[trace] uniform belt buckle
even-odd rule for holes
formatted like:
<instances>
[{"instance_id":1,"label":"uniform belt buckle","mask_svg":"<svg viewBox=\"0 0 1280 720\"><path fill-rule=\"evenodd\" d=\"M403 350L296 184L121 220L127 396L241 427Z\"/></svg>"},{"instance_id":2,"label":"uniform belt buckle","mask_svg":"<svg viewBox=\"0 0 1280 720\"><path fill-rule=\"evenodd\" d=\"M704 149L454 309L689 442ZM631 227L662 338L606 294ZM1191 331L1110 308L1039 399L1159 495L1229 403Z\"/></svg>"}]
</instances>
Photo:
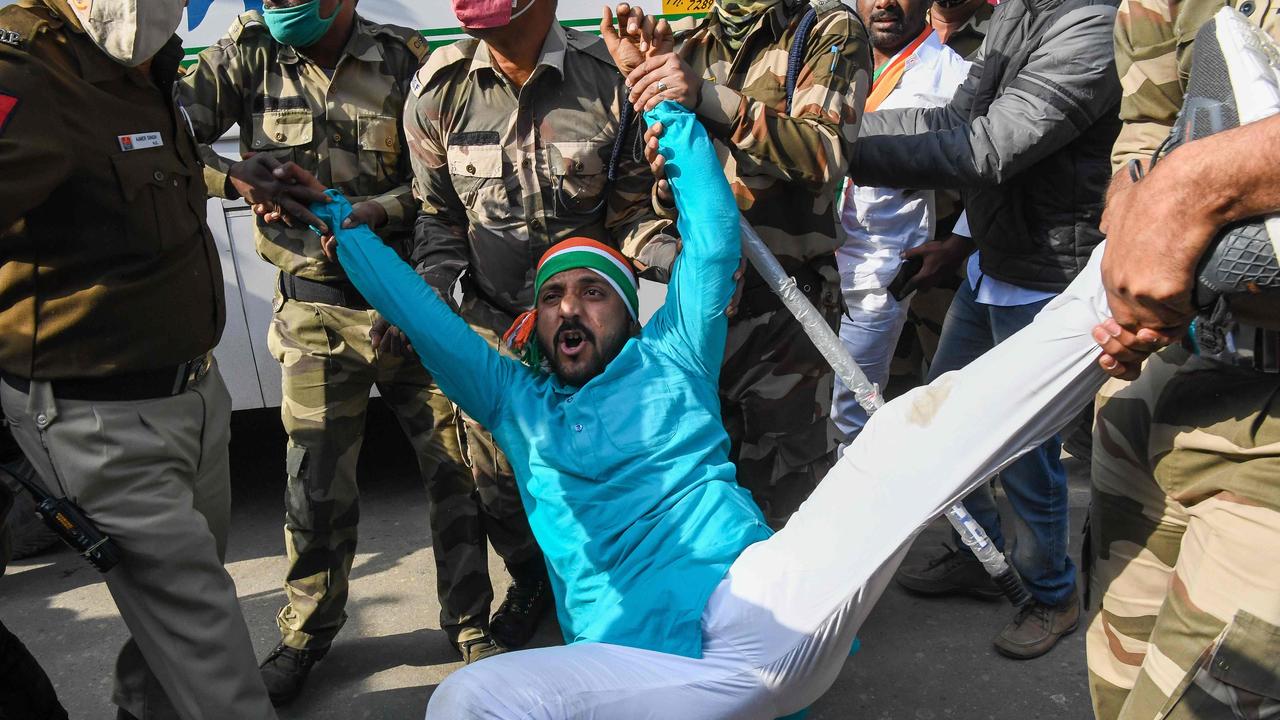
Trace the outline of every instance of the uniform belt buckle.
<instances>
[{"instance_id":1,"label":"uniform belt buckle","mask_svg":"<svg viewBox=\"0 0 1280 720\"><path fill-rule=\"evenodd\" d=\"M172 394L177 395L183 392L206 376L211 367L212 361L212 353L206 353L179 367Z\"/></svg>"}]
</instances>

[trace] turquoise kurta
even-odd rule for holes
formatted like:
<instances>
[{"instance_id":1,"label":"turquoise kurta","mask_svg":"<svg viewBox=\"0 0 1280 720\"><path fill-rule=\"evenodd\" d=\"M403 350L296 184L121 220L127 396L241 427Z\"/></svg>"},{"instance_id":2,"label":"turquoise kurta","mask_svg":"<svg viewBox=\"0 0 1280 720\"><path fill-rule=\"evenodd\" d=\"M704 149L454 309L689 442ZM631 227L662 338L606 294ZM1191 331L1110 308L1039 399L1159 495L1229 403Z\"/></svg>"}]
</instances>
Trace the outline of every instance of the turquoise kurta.
<instances>
[{"instance_id":1,"label":"turquoise kurta","mask_svg":"<svg viewBox=\"0 0 1280 720\"><path fill-rule=\"evenodd\" d=\"M701 614L711 593L743 549L771 534L748 492L737 485L716 391L728 324L724 312L733 291L740 252L737 208L709 138L693 114L668 101L646 115L667 127L661 144L679 211L683 249L673 271L666 302L601 374L577 389L493 351L389 248L365 228L339 232L339 259L360 292L406 334L445 394L493 433L513 467L531 526L550 567L560 623L568 642L600 641L693 657L701 657ZM339 195L336 202L314 209L333 228L339 227L350 206Z\"/></svg>"}]
</instances>

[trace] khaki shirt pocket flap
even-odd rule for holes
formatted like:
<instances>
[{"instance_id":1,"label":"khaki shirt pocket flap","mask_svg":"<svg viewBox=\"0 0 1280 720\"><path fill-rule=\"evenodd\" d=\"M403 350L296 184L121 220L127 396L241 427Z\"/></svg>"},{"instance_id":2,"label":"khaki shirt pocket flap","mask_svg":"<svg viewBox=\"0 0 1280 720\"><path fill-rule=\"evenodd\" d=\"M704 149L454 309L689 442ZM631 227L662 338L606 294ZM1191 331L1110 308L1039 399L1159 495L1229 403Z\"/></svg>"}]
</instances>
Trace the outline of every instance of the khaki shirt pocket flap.
<instances>
[{"instance_id":1,"label":"khaki shirt pocket flap","mask_svg":"<svg viewBox=\"0 0 1280 720\"><path fill-rule=\"evenodd\" d=\"M253 149L261 149L302 146L311 144L313 137L313 127L312 116L309 109L292 109L253 114Z\"/></svg>"},{"instance_id":2,"label":"khaki shirt pocket flap","mask_svg":"<svg viewBox=\"0 0 1280 720\"><path fill-rule=\"evenodd\" d=\"M1209 669L1212 676L1226 684L1258 696L1273 699L1280 699L1280 628L1242 610L1237 612L1212 658Z\"/></svg>"},{"instance_id":3,"label":"khaki shirt pocket flap","mask_svg":"<svg viewBox=\"0 0 1280 720\"><path fill-rule=\"evenodd\" d=\"M360 149L369 151L382 152L396 152L399 148L399 139L396 118L384 116L359 116L357 120L357 128L359 139Z\"/></svg>"},{"instance_id":4,"label":"khaki shirt pocket flap","mask_svg":"<svg viewBox=\"0 0 1280 720\"><path fill-rule=\"evenodd\" d=\"M600 147L597 143L588 141L565 141L550 144L549 157L553 174L559 176L583 176L598 175L606 170L605 161L601 156Z\"/></svg>"},{"instance_id":5,"label":"khaki shirt pocket flap","mask_svg":"<svg viewBox=\"0 0 1280 720\"><path fill-rule=\"evenodd\" d=\"M181 187L185 189L185 183L179 181L179 177L191 177L192 170L169 155L162 153L151 153L144 150L140 151L125 152L112 156L113 167L123 195L129 201L136 200L143 188L149 185L161 190Z\"/></svg>"},{"instance_id":6,"label":"khaki shirt pocket flap","mask_svg":"<svg viewBox=\"0 0 1280 720\"><path fill-rule=\"evenodd\" d=\"M459 176L483 178L502 178L503 166L503 150L501 145L448 146L447 151L447 158L450 174Z\"/></svg>"}]
</instances>

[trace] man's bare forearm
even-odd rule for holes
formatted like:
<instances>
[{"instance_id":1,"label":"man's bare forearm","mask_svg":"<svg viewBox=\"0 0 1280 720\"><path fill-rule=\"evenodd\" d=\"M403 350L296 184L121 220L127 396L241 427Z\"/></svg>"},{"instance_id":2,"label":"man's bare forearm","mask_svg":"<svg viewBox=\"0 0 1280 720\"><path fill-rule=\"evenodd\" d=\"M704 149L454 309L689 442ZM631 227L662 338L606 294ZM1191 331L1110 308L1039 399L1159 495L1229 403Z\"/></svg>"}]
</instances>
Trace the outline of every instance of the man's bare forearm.
<instances>
[{"instance_id":1,"label":"man's bare forearm","mask_svg":"<svg viewBox=\"0 0 1280 720\"><path fill-rule=\"evenodd\" d=\"M1216 227L1240 220L1280 210L1280 115L1189 143L1157 163L1148 178L1158 186L1176 193L1195 217Z\"/></svg>"}]
</instances>

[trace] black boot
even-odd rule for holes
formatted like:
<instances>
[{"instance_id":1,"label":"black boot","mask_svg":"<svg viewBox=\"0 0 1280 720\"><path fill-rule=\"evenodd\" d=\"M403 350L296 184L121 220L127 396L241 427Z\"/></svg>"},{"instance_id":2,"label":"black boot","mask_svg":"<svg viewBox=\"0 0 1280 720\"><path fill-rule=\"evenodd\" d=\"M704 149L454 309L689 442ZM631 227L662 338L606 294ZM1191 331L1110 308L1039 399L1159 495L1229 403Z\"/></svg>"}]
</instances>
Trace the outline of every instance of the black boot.
<instances>
[{"instance_id":1,"label":"black boot","mask_svg":"<svg viewBox=\"0 0 1280 720\"><path fill-rule=\"evenodd\" d=\"M503 647L509 649L517 649L527 644L535 633L539 623L551 604L552 594L548 580L541 579L534 581L514 582L508 590L505 599L493 616L490 622L490 634Z\"/></svg>"},{"instance_id":2,"label":"black boot","mask_svg":"<svg viewBox=\"0 0 1280 720\"><path fill-rule=\"evenodd\" d=\"M294 700L301 692L303 686L313 666L322 659L329 647L301 650L289 647L282 642L274 649L260 665L261 674L273 706L280 707Z\"/></svg>"}]
</instances>

